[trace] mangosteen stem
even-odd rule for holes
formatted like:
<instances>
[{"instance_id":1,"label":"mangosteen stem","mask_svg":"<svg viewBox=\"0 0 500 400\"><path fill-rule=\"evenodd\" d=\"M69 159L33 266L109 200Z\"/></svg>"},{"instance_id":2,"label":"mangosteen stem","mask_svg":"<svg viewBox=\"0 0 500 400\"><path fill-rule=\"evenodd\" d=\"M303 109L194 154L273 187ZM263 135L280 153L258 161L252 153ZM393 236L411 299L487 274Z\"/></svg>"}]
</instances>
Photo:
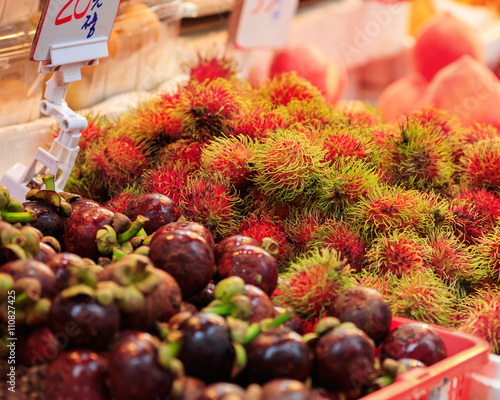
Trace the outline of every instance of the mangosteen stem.
<instances>
[{"instance_id":1,"label":"mangosteen stem","mask_svg":"<svg viewBox=\"0 0 500 400\"><path fill-rule=\"evenodd\" d=\"M160 282L160 280L157 276L152 273L150 273L141 281L137 283L136 282L136 287L143 293L147 294L152 292L157 286Z\"/></svg>"},{"instance_id":2,"label":"mangosteen stem","mask_svg":"<svg viewBox=\"0 0 500 400\"><path fill-rule=\"evenodd\" d=\"M266 238L263 238L261 246L265 250L271 255L276 258L278 256L279 252L279 244L273 239L268 237L264 237Z\"/></svg>"},{"instance_id":3,"label":"mangosteen stem","mask_svg":"<svg viewBox=\"0 0 500 400\"><path fill-rule=\"evenodd\" d=\"M235 358L235 362L233 368L231 372L231 376L233 379L246 367L247 363L247 353L245 347L241 344L237 342L233 343L234 348L236 357Z\"/></svg>"},{"instance_id":4,"label":"mangosteen stem","mask_svg":"<svg viewBox=\"0 0 500 400\"><path fill-rule=\"evenodd\" d=\"M4 273L0 273L0 303L2 303L6 301L8 297L8 293L12 288L14 284L14 281L11 275Z\"/></svg>"},{"instance_id":5,"label":"mangosteen stem","mask_svg":"<svg viewBox=\"0 0 500 400\"><path fill-rule=\"evenodd\" d=\"M221 316L225 316L231 314L232 308L231 306L227 304L221 303L216 300L217 304L211 305L209 304L207 307L203 308L203 312L211 313L216 314Z\"/></svg>"},{"instance_id":6,"label":"mangosteen stem","mask_svg":"<svg viewBox=\"0 0 500 400\"><path fill-rule=\"evenodd\" d=\"M48 174L50 175L44 175L42 179L45 185L46 189L51 190L55 190L55 179L53 174Z\"/></svg>"},{"instance_id":7,"label":"mangosteen stem","mask_svg":"<svg viewBox=\"0 0 500 400\"><path fill-rule=\"evenodd\" d=\"M6 210L2 210L1 213L1 218L3 221L11 223L11 224L20 223L35 222L36 218L35 214L30 211L16 212L11 212Z\"/></svg>"},{"instance_id":8,"label":"mangosteen stem","mask_svg":"<svg viewBox=\"0 0 500 400\"><path fill-rule=\"evenodd\" d=\"M248 330L242 345L247 345L265 329L277 327L281 325L286 322L292 318L292 314L287 311L281 314L280 314L270 321L266 323L267 322L257 323L251 324Z\"/></svg>"},{"instance_id":9,"label":"mangosteen stem","mask_svg":"<svg viewBox=\"0 0 500 400\"><path fill-rule=\"evenodd\" d=\"M124 243L128 241L138 234L144 226L149 220L149 219L141 215L140 214L132 224L130 228L124 232L119 234L118 237L118 242L120 243Z\"/></svg>"}]
</instances>

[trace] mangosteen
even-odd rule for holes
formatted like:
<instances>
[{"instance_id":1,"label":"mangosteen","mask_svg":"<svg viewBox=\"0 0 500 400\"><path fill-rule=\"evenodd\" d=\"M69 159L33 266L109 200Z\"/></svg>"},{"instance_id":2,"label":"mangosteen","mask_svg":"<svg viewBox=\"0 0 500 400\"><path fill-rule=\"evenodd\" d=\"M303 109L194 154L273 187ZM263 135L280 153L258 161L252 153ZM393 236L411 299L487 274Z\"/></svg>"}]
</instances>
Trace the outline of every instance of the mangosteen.
<instances>
[{"instance_id":1,"label":"mangosteen","mask_svg":"<svg viewBox=\"0 0 500 400\"><path fill-rule=\"evenodd\" d=\"M191 221L179 220L178 221L172 222L161 227L153 234L152 241L158 236L173 230L185 230L194 232L201 236L206 242L213 251L214 245L214 240L213 236L209 230L204 226L196 222Z\"/></svg>"},{"instance_id":2,"label":"mangosteen","mask_svg":"<svg viewBox=\"0 0 500 400\"><path fill-rule=\"evenodd\" d=\"M243 245L247 245L260 246L260 242L255 239L244 235L236 234L223 239L214 246L214 254L216 263L224 253L236 247Z\"/></svg>"}]
</instances>

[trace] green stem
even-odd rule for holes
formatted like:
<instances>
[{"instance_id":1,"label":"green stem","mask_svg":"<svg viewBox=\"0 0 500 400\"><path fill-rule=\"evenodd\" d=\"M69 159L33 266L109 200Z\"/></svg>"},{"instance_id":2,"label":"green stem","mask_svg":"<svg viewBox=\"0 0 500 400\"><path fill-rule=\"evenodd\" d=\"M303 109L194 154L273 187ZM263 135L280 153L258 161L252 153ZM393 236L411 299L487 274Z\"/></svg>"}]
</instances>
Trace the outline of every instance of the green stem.
<instances>
[{"instance_id":1,"label":"green stem","mask_svg":"<svg viewBox=\"0 0 500 400\"><path fill-rule=\"evenodd\" d=\"M223 316L231 314L232 309L233 308L228 305L222 304L221 305L213 306L208 306L202 309L203 312L211 313Z\"/></svg>"},{"instance_id":2,"label":"green stem","mask_svg":"<svg viewBox=\"0 0 500 400\"><path fill-rule=\"evenodd\" d=\"M45 184L46 189L55 191L55 179L53 174L51 174L43 176L43 181Z\"/></svg>"},{"instance_id":3,"label":"green stem","mask_svg":"<svg viewBox=\"0 0 500 400\"><path fill-rule=\"evenodd\" d=\"M120 243L124 243L128 241L138 234L144 226L148 220L148 219L140 215L139 215L128 230L118 235L118 242Z\"/></svg>"},{"instance_id":4,"label":"green stem","mask_svg":"<svg viewBox=\"0 0 500 400\"><path fill-rule=\"evenodd\" d=\"M10 212L2 209L1 214L2 220L9 223L14 224L19 222L21 223L32 222L36 220L36 216L31 212L30 211L20 212Z\"/></svg>"}]
</instances>

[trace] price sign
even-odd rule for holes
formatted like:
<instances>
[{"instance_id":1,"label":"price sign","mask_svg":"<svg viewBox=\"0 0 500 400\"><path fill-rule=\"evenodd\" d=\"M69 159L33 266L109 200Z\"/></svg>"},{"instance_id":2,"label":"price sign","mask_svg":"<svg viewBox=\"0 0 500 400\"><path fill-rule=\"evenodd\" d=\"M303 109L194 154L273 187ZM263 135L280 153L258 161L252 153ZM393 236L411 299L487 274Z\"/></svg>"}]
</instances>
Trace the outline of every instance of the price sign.
<instances>
[{"instance_id":1,"label":"price sign","mask_svg":"<svg viewBox=\"0 0 500 400\"><path fill-rule=\"evenodd\" d=\"M296 13L298 5L298 0L239 0L235 5L230 24L229 35L229 43L239 49L262 48L280 48L284 46L288 36L291 23Z\"/></svg>"},{"instance_id":2,"label":"price sign","mask_svg":"<svg viewBox=\"0 0 500 400\"><path fill-rule=\"evenodd\" d=\"M50 61L54 64L75 62L106 57L107 53L107 42L113 26L119 6L121 0L46 0L31 50L30 61ZM54 55L54 49L58 50Z\"/></svg>"}]
</instances>

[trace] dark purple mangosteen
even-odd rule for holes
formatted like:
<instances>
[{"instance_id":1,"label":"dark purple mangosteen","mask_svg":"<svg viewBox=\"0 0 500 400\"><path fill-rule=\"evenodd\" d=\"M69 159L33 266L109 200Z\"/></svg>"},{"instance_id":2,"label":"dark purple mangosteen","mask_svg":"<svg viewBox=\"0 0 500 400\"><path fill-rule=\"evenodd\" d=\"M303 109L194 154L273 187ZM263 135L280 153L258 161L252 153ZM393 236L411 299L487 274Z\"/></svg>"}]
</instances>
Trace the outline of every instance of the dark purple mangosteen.
<instances>
[{"instance_id":1,"label":"dark purple mangosteen","mask_svg":"<svg viewBox=\"0 0 500 400\"><path fill-rule=\"evenodd\" d=\"M304 382L298 380L285 378L279 378L271 380L262 386L260 400L311 400L315 398L314 395Z\"/></svg>"},{"instance_id":2,"label":"dark purple mangosteen","mask_svg":"<svg viewBox=\"0 0 500 400\"><path fill-rule=\"evenodd\" d=\"M214 246L214 254L216 263L224 253L236 247L243 245L251 245L259 247L261 243L255 239L244 235L236 234L223 239Z\"/></svg>"},{"instance_id":3,"label":"dark purple mangosteen","mask_svg":"<svg viewBox=\"0 0 500 400\"><path fill-rule=\"evenodd\" d=\"M152 241L158 236L173 230L186 230L194 232L200 235L206 242L210 247L213 251L214 245L214 240L213 236L209 230L204 226L196 222L190 221L176 221L165 225L161 227L153 234Z\"/></svg>"}]
</instances>

